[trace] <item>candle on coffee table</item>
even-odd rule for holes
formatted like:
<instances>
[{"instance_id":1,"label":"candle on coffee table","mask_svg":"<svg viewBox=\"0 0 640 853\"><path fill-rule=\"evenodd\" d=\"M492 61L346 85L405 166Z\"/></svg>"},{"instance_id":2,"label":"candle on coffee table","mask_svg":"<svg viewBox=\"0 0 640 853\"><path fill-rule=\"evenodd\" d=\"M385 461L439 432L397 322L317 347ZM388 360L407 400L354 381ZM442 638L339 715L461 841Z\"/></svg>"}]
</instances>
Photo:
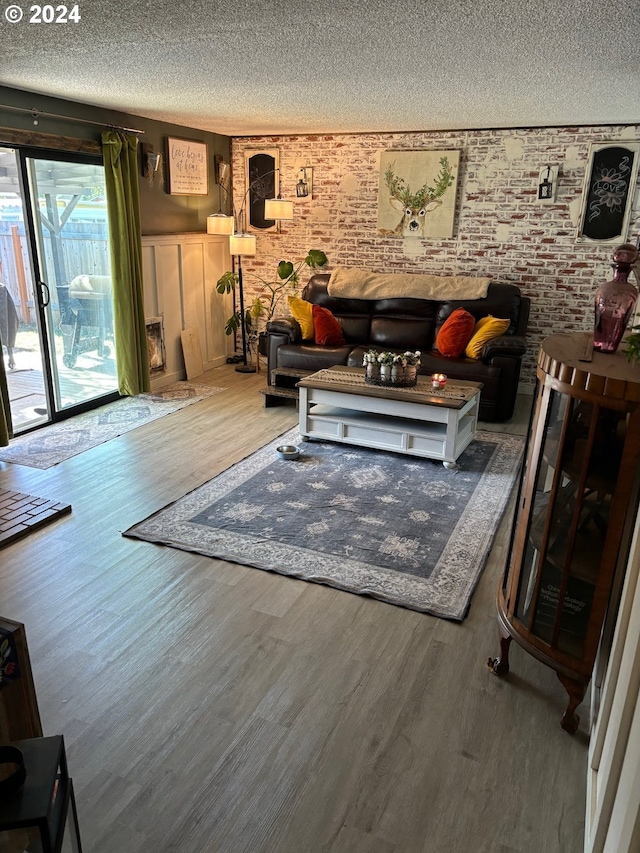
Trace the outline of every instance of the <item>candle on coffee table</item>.
<instances>
[{"instance_id":1,"label":"candle on coffee table","mask_svg":"<svg viewBox=\"0 0 640 853\"><path fill-rule=\"evenodd\" d=\"M435 373L431 375L432 385L433 389L441 389L446 386L447 378L446 374L442 373Z\"/></svg>"}]
</instances>

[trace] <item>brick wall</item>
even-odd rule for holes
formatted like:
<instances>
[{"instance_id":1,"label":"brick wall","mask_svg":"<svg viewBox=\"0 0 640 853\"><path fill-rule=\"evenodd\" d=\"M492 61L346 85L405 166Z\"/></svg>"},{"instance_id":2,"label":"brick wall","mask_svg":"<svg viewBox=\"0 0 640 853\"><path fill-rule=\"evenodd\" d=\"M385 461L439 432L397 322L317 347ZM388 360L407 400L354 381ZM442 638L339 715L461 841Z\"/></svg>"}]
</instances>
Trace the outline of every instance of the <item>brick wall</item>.
<instances>
[{"instance_id":1,"label":"brick wall","mask_svg":"<svg viewBox=\"0 0 640 853\"><path fill-rule=\"evenodd\" d=\"M271 276L279 259L301 259L311 247L322 249L329 258L328 272L339 265L364 267L377 271L491 275L496 280L516 283L532 300L528 353L522 377L523 386L532 386L537 349L541 339L552 332L590 329L592 320L592 299L598 282L610 278L612 245L577 242L576 236L589 144L640 139L640 125L530 129L234 138L231 142L235 206L241 204L244 187L244 150L252 148L278 148L280 160L280 187L283 198L294 199L294 221L281 223L281 232L258 232L257 256L243 261L243 270ZM454 235L451 239L386 237L377 234L379 153L389 149L459 149L461 154ZM539 170L548 164L559 166L558 191L554 205L542 205L536 200ZM300 165L313 166L313 198L303 203L295 199L295 183ZM640 180L634 195L628 238L634 242L640 232ZM247 303L253 292L247 275Z\"/></svg>"}]
</instances>

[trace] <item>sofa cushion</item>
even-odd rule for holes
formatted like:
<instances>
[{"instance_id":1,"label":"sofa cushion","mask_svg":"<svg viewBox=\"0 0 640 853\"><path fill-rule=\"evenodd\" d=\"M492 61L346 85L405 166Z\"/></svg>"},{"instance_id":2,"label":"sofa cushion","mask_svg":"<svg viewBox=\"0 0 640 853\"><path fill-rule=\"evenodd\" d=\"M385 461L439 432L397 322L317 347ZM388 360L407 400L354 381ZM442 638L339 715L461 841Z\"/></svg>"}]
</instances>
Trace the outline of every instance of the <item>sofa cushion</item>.
<instances>
[{"instance_id":1,"label":"sofa cushion","mask_svg":"<svg viewBox=\"0 0 640 853\"><path fill-rule=\"evenodd\" d=\"M504 334L509 327L510 323L509 319L500 319L490 315L479 320L475 325L472 336L467 345L465 350L465 354L468 358L479 359L482 355L484 345L489 341Z\"/></svg>"},{"instance_id":2,"label":"sofa cushion","mask_svg":"<svg viewBox=\"0 0 640 853\"><path fill-rule=\"evenodd\" d=\"M312 312L314 327L314 337L316 344L337 346L346 344L341 325L329 309L314 304L312 307Z\"/></svg>"},{"instance_id":3,"label":"sofa cushion","mask_svg":"<svg viewBox=\"0 0 640 853\"><path fill-rule=\"evenodd\" d=\"M433 329L433 321L427 319L409 321L405 318L374 316L371 323L371 332L369 341L372 346L380 349L399 350L403 352L408 349L412 350L429 348Z\"/></svg>"},{"instance_id":4,"label":"sofa cushion","mask_svg":"<svg viewBox=\"0 0 640 853\"><path fill-rule=\"evenodd\" d=\"M368 315L364 316L338 314L332 312L341 325L343 334L346 342L356 344L368 341L370 336L370 318Z\"/></svg>"},{"instance_id":5,"label":"sofa cushion","mask_svg":"<svg viewBox=\"0 0 640 853\"><path fill-rule=\"evenodd\" d=\"M371 307L371 333L368 341L374 346L383 349L400 350L413 349L428 349L432 347L435 323L435 314L437 303L426 300L397 298L391 299L374 300L369 303Z\"/></svg>"},{"instance_id":6,"label":"sofa cushion","mask_svg":"<svg viewBox=\"0 0 640 853\"><path fill-rule=\"evenodd\" d=\"M463 353L472 336L475 325L475 318L465 308L457 308L451 313L438 332L436 338L436 348L442 356L457 358Z\"/></svg>"},{"instance_id":7,"label":"sofa cushion","mask_svg":"<svg viewBox=\"0 0 640 853\"><path fill-rule=\"evenodd\" d=\"M314 325L312 311L312 304L305 300L292 296L288 297L289 308L293 316L299 323L303 340L314 341Z\"/></svg>"},{"instance_id":8,"label":"sofa cushion","mask_svg":"<svg viewBox=\"0 0 640 853\"><path fill-rule=\"evenodd\" d=\"M278 348L277 367L282 368L290 368L315 371L335 365L340 364L346 365L352 346L318 346L304 341L302 344L284 344Z\"/></svg>"},{"instance_id":9,"label":"sofa cushion","mask_svg":"<svg viewBox=\"0 0 640 853\"><path fill-rule=\"evenodd\" d=\"M500 377L500 369L471 358L447 358L434 349L420 354L420 374L445 373L453 383L456 378L474 382L481 382L487 387L487 391L495 384L497 388ZM483 395L486 393L483 387Z\"/></svg>"}]
</instances>

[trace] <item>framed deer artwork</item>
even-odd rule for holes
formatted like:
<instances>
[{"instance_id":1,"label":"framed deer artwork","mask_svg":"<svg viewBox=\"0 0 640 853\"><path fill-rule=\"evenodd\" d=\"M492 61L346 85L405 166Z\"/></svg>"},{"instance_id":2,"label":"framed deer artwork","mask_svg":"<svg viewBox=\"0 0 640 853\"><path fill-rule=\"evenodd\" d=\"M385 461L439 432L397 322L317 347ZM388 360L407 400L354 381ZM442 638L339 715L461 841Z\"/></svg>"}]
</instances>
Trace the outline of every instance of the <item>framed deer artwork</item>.
<instances>
[{"instance_id":1,"label":"framed deer artwork","mask_svg":"<svg viewBox=\"0 0 640 853\"><path fill-rule=\"evenodd\" d=\"M387 236L426 238L445 238L453 236L456 197L460 152L455 150L419 151L391 150L380 153L380 166L378 216L378 233Z\"/></svg>"}]
</instances>

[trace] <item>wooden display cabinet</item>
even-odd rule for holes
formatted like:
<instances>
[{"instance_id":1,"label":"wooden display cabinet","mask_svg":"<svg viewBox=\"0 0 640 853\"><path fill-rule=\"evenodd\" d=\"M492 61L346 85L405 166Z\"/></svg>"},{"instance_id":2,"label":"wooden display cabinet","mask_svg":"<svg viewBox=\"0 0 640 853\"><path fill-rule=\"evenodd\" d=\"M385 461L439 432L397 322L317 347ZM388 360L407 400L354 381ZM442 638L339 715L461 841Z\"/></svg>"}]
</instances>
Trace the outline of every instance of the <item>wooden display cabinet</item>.
<instances>
[{"instance_id":1,"label":"wooden display cabinet","mask_svg":"<svg viewBox=\"0 0 640 853\"><path fill-rule=\"evenodd\" d=\"M638 503L640 472L640 364L629 365L623 353L610 354L590 353L589 334L554 335L544 340L538 356L536 393L505 574L498 588L497 606L500 635L501 656L489 659L489 666L499 676L509 672L508 651L512 639L545 664L553 668L570 698L560 725L572 734L580 723L575 711L582 701L591 675L607 609L615 606L628 556L632 523Z\"/></svg>"}]
</instances>

